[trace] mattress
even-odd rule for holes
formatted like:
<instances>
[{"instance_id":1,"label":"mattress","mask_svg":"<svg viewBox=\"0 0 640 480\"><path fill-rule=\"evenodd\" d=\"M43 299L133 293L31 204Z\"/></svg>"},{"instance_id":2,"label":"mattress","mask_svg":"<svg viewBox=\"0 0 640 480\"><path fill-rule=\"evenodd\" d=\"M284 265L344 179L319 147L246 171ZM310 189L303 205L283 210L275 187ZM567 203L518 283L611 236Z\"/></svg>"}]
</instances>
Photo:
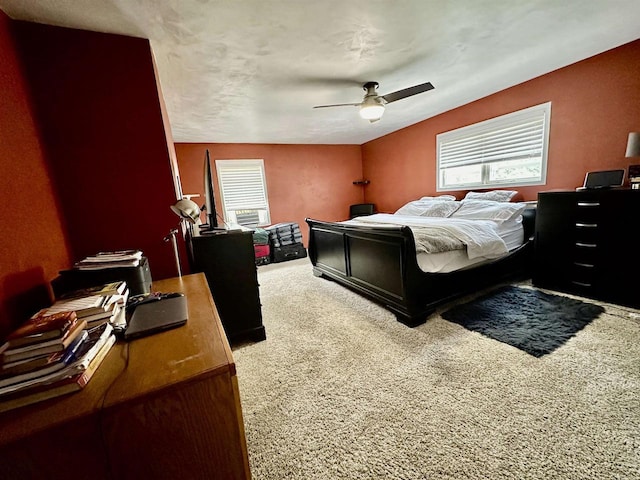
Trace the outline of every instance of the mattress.
<instances>
[{"instance_id":1,"label":"mattress","mask_svg":"<svg viewBox=\"0 0 640 480\"><path fill-rule=\"evenodd\" d=\"M469 259L466 250L454 250L454 251L426 254L428 253L421 253L417 254L417 262L420 269L425 272L430 273L445 273L480 265L495 260L495 258L480 258ZM515 220L499 224L497 232L506 244L509 251L510 252L522 245L524 240L524 233L522 223L522 217L518 216Z\"/></svg>"},{"instance_id":2,"label":"mattress","mask_svg":"<svg viewBox=\"0 0 640 480\"><path fill-rule=\"evenodd\" d=\"M428 253L418 252L416 256L418 265L421 270L427 273L445 273L475 266L492 261L499 257L493 255L489 257L480 256L475 258L470 259L466 249L433 253ZM522 245L524 238L524 231L522 223L522 216L518 215L515 219L503 222L495 222L495 231L500 238L506 243L507 251L503 256ZM362 225L363 217L358 217L357 219L340 222L346 224ZM390 224L375 224L378 226L390 226Z\"/></svg>"}]
</instances>

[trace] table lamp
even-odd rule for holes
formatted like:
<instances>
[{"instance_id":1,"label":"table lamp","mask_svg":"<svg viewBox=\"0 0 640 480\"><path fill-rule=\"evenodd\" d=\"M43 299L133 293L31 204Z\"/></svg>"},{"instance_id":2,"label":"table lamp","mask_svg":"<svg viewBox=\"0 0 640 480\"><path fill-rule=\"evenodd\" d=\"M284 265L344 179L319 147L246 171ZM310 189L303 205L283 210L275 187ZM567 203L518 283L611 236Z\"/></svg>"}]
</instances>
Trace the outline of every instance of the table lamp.
<instances>
[{"instance_id":1,"label":"table lamp","mask_svg":"<svg viewBox=\"0 0 640 480\"><path fill-rule=\"evenodd\" d=\"M199 221L201 211L197 204L191 200L187 198L183 198L175 204L170 207L172 211L182 219L186 220L192 224L197 224Z\"/></svg>"}]
</instances>

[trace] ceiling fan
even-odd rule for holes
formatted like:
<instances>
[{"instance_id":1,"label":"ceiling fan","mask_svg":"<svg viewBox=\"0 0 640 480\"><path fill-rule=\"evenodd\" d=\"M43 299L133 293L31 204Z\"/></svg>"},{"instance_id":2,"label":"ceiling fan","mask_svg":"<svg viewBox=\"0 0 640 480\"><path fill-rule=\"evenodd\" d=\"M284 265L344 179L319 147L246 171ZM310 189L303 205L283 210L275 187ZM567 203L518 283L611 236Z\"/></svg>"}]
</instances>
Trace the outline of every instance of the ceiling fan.
<instances>
[{"instance_id":1,"label":"ceiling fan","mask_svg":"<svg viewBox=\"0 0 640 480\"><path fill-rule=\"evenodd\" d=\"M358 103L352 103L314 106L313 108L323 108L341 106L360 106L360 117L368 120L372 123L378 121L383 115L386 104L434 89L434 86L429 82L413 86L384 95L379 95L376 91L379 85L377 82L366 82L362 88L366 92L362 102Z\"/></svg>"}]
</instances>

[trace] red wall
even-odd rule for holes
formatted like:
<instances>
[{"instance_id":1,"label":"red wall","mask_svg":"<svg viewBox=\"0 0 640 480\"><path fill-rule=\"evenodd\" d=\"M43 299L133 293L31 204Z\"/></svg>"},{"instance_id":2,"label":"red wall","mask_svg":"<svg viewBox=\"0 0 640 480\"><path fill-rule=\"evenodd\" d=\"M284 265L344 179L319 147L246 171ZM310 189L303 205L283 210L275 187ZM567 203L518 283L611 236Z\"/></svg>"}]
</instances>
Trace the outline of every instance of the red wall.
<instances>
[{"instance_id":1,"label":"red wall","mask_svg":"<svg viewBox=\"0 0 640 480\"><path fill-rule=\"evenodd\" d=\"M101 250L140 248L149 259L152 277L158 279L176 275L175 262L170 244L163 242L163 237L177 224L175 215L168 209L176 200L170 165L170 150L163 120L153 61L148 40L16 21L20 53L26 64L41 129L67 225L73 259L77 260Z\"/></svg>"},{"instance_id":2,"label":"red wall","mask_svg":"<svg viewBox=\"0 0 640 480\"><path fill-rule=\"evenodd\" d=\"M292 145L262 144L204 144L176 143L176 150L184 194L198 193L202 196L193 200L200 205L204 204L203 189L203 166L205 150L209 149L212 162L216 159L264 159L271 223L294 222L299 224L303 233L305 246L307 241L306 217L328 221L345 220L349 214L349 205L363 202L363 187L354 185L353 181L362 178L362 167L360 145ZM218 213L222 213L216 175L214 183Z\"/></svg>"},{"instance_id":3,"label":"red wall","mask_svg":"<svg viewBox=\"0 0 640 480\"><path fill-rule=\"evenodd\" d=\"M372 181L365 191L365 201L376 203L380 211L393 211L406 202L421 196L436 194L436 151L435 138L437 134L545 102L552 101L547 176L547 185L515 188L521 193L516 200L535 200L539 191L555 189L574 189L582 184L586 171L627 168L631 162L624 157L628 132L640 130L640 39L607 52L555 71L367 143L362 146L364 176ZM460 199L466 192L455 192Z\"/></svg>"},{"instance_id":4,"label":"red wall","mask_svg":"<svg viewBox=\"0 0 640 480\"><path fill-rule=\"evenodd\" d=\"M60 212L38 130L29 100L27 85L22 74L11 29L12 21L0 10L0 101L0 176L2 184L0 191L0 223L2 227L0 238L0 339L14 326L50 300L48 282L59 270L68 266L70 258Z\"/></svg>"}]
</instances>

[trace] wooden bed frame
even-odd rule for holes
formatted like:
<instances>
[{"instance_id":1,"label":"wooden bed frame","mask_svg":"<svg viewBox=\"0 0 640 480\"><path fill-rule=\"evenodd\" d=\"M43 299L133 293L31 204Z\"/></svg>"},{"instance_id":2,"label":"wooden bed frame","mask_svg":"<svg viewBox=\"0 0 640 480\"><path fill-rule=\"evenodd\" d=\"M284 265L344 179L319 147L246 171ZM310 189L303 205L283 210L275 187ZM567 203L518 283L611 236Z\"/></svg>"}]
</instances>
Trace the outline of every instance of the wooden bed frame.
<instances>
[{"instance_id":1,"label":"wooden bed frame","mask_svg":"<svg viewBox=\"0 0 640 480\"><path fill-rule=\"evenodd\" d=\"M535 220L535 208L527 208L523 214L525 243L505 257L474 267L447 273L424 273L417 264L415 242L410 228L405 226L386 228L371 226L357 226L306 219L310 229L308 251L314 275L333 280L380 304L394 313L399 321L411 327L424 323L437 306L461 296L509 279L526 278L530 275L533 252L533 236Z\"/></svg>"}]
</instances>

